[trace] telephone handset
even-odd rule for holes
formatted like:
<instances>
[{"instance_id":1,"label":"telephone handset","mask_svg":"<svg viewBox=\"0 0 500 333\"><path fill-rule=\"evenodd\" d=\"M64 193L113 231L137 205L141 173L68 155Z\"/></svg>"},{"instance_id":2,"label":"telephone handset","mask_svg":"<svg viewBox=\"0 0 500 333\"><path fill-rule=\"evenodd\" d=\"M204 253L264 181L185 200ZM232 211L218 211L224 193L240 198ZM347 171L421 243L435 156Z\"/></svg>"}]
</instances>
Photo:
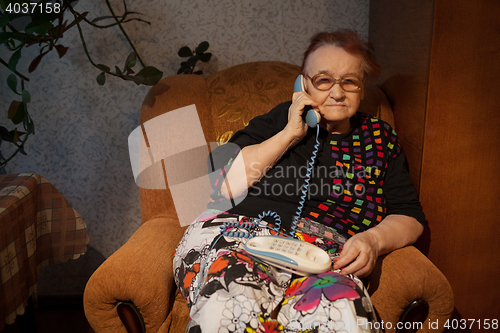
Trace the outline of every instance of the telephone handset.
<instances>
[{"instance_id":1,"label":"telephone handset","mask_svg":"<svg viewBox=\"0 0 500 333\"><path fill-rule=\"evenodd\" d=\"M307 123L309 127L314 128L316 127L320 120L321 119L319 114L313 110L314 109L310 106L306 106L304 109L303 117L305 122ZM304 79L302 75L298 75L295 82L294 87L294 92L306 91L305 90L303 81Z\"/></svg>"}]
</instances>

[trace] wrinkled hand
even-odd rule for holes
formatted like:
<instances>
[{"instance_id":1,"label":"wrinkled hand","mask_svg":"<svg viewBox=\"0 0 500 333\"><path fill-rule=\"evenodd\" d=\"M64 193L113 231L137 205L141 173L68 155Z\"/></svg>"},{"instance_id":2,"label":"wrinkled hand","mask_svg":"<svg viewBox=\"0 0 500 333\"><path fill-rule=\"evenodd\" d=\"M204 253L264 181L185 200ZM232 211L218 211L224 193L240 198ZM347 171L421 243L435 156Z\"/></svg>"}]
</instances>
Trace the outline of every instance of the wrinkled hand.
<instances>
[{"instance_id":1,"label":"wrinkled hand","mask_svg":"<svg viewBox=\"0 0 500 333\"><path fill-rule=\"evenodd\" d=\"M295 92L292 99L292 103L289 109L288 116L288 122L284 130L286 134L293 138L293 145L299 142L306 134L308 130L308 126L303 120L302 115L304 111L305 106L310 105L314 107L318 105L316 104L307 93L303 92Z\"/></svg>"},{"instance_id":2,"label":"wrinkled hand","mask_svg":"<svg viewBox=\"0 0 500 333\"><path fill-rule=\"evenodd\" d=\"M334 261L333 269L342 269L341 274L346 275L351 273L359 277L364 277L370 274L375 265L380 252L379 243L375 235L369 232L362 232L353 236L345 243L342 251L339 257L333 259Z\"/></svg>"}]
</instances>

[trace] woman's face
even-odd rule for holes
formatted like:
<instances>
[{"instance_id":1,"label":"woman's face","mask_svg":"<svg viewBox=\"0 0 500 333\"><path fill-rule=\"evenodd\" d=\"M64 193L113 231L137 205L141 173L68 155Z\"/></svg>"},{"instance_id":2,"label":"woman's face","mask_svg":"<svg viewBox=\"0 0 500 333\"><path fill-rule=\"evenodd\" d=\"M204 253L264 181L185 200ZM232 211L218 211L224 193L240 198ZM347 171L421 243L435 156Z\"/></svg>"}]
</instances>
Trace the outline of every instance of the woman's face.
<instances>
[{"instance_id":1,"label":"woman's face","mask_svg":"<svg viewBox=\"0 0 500 333\"><path fill-rule=\"evenodd\" d=\"M321 114L321 123L330 133L343 133L349 131L350 127L350 123L349 119L354 116L358 109L363 96L363 85L359 91L351 92L346 92L337 84L333 85L329 90L325 91L318 90L312 85L311 81L308 77L305 81L306 90L313 100L320 105L315 109ZM305 69L305 74L311 78L320 73L326 73L338 79L347 75L355 75L362 79L364 76L363 63L361 58L351 55L339 47L328 45L323 46L312 52L306 62Z\"/></svg>"}]
</instances>

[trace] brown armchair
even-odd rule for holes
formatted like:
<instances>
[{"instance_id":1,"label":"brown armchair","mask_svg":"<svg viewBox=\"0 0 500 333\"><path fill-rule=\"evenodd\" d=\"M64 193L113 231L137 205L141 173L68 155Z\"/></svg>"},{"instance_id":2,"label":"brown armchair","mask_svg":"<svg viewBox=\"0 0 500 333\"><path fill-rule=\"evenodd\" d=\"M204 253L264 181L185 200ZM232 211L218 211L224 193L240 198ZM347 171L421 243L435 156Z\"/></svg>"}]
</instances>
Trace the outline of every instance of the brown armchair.
<instances>
[{"instance_id":1,"label":"brown armchair","mask_svg":"<svg viewBox=\"0 0 500 333\"><path fill-rule=\"evenodd\" d=\"M173 253L185 229L179 223L168 185L166 190L140 189L142 225L128 241L96 270L88 282L84 296L84 305L87 318L96 333L115 332L184 332L189 316L187 305L174 284L172 265ZM225 141L237 130L243 127L255 116L266 112L276 105L291 98L295 78L300 71L297 66L280 62L255 62L235 66L213 74L205 78L194 75L179 75L166 77L150 90L142 106L140 118L141 124L162 114L195 103L207 142L214 141ZM445 276L416 248L410 246L395 251L380 258L376 267L367 280L368 286L380 323L384 322L385 332L395 332L398 322L423 321L422 330L436 332L434 324L438 321L441 332L446 319L451 316L454 307L452 290ZM361 111L372 114L394 125L394 118L389 104L384 94L375 86L367 84ZM416 327L415 324L405 324L405 328Z\"/></svg>"}]
</instances>

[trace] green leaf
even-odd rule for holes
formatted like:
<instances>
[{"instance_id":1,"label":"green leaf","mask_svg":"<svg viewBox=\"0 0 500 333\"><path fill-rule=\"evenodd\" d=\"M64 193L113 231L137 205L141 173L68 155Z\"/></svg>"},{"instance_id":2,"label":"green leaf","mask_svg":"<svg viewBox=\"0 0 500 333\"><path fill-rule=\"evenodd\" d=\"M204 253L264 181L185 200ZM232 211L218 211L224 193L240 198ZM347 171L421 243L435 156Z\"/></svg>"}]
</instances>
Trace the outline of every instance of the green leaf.
<instances>
[{"instance_id":1,"label":"green leaf","mask_svg":"<svg viewBox=\"0 0 500 333\"><path fill-rule=\"evenodd\" d=\"M4 44L5 43L15 34L11 32L0 32L0 44Z\"/></svg>"},{"instance_id":2,"label":"green leaf","mask_svg":"<svg viewBox=\"0 0 500 333\"><path fill-rule=\"evenodd\" d=\"M2 126L0 126L0 135L1 139L8 142L12 142L13 138L8 129Z\"/></svg>"},{"instance_id":3,"label":"green leaf","mask_svg":"<svg viewBox=\"0 0 500 333\"><path fill-rule=\"evenodd\" d=\"M137 57L135 52L133 52L128 55L128 56L125 63L125 68L131 68L135 66L136 64L136 59Z\"/></svg>"},{"instance_id":4,"label":"green leaf","mask_svg":"<svg viewBox=\"0 0 500 333\"><path fill-rule=\"evenodd\" d=\"M206 41L202 42L201 42L195 50L196 54L200 55L207 51L209 47L209 43Z\"/></svg>"},{"instance_id":5,"label":"green leaf","mask_svg":"<svg viewBox=\"0 0 500 333\"><path fill-rule=\"evenodd\" d=\"M32 19L32 22L26 26L25 31L26 33L30 33L34 31L39 32L35 30L32 29L43 29L43 27L47 27L49 23L51 26L52 24L51 22L58 18L58 16L62 13L55 13L53 10L52 13L48 13L45 11L43 11L36 10L30 15ZM41 27L42 28L37 28L37 27Z\"/></svg>"},{"instance_id":6,"label":"green leaf","mask_svg":"<svg viewBox=\"0 0 500 333\"><path fill-rule=\"evenodd\" d=\"M30 134L35 134L35 125L33 121L28 121L27 124L26 128L28 136Z\"/></svg>"},{"instance_id":7,"label":"green leaf","mask_svg":"<svg viewBox=\"0 0 500 333\"><path fill-rule=\"evenodd\" d=\"M105 84L105 72L103 72L99 74L96 79L98 84L102 86L103 85Z\"/></svg>"},{"instance_id":8,"label":"green leaf","mask_svg":"<svg viewBox=\"0 0 500 333\"><path fill-rule=\"evenodd\" d=\"M193 52L191 50L188 46L184 46L178 51L178 55L181 57L188 57L193 56Z\"/></svg>"},{"instance_id":9,"label":"green leaf","mask_svg":"<svg viewBox=\"0 0 500 333\"><path fill-rule=\"evenodd\" d=\"M195 66L198 60L200 60L200 56L198 55L196 55L192 57L187 60L187 65L193 67Z\"/></svg>"},{"instance_id":10,"label":"green leaf","mask_svg":"<svg viewBox=\"0 0 500 333\"><path fill-rule=\"evenodd\" d=\"M22 93L22 99L24 103L30 103L31 101L30 93L26 90L23 90Z\"/></svg>"},{"instance_id":11,"label":"green leaf","mask_svg":"<svg viewBox=\"0 0 500 333\"><path fill-rule=\"evenodd\" d=\"M164 73L160 71L156 68L152 66L147 66L137 73L134 77L141 81L140 82L140 83L151 86L155 85L162 78L163 74Z\"/></svg>"},{"instance_id":12,"label":"green leaf","mask_svg":"<svg viewBox=\"0 0 500 333\"><path fill-rule=\"evenodd\" d=\"M18 124L22 122L24 118L25 114L25 103L14 100L15 101L12 101L8 111L8 118L11 119L14 124Z\"/></svg>"},{"instance_id":13,"label":"green leaf","mask_svg":"<svg viewBox=\"0 0 500 333\"><path fill-rule=\"evenodd\" d=\"M0 18L0 28L5 26L6 25L10 22L10 18L8 14L3 14Z\"/></svg>"},{"instance_id":14,"label":"green leaf","mask_svg":"<svg viewBox=\"0 0 500 333\"><path fill-rule=\"evenodd\" d=\"M212 56L212 53L205 53L201 55L200 56L200 60L203 62L209 62Z\"/></svg>"},{"instance_id":15,"label":"green leaf","mask_svg":"<svg viewBox=\"0 0 500 333\"><path fill-rule=\"evenodd\" d=\"M15 115L19 106L19 105L21 102L15 100L13 101L12 101L9 107L8 114L8 119L12 119Z\"/></svg>"},{"instance_id":16,"label":"green leaf","mask_svg":"<svg viewBox=\"0 0 500 333\"><path fill-rule=\"evenodd\" d=\"M193 70L193 68L191 68L186 62L182 64L177 73L178 74L192 74Z\"/></svg>"},{"instance_id":17,"label":"green leaf","mask_svg":"<svg viewBox=\"0 0 500 333\"><path fill-rule=\"evenodd\" d=\"M12 74L10 74L7 79L7 83L9 87L14 93L18 94L17 89L17 79L16 75Z\"/></svg>"},{"instance_id":18,"label":"green leaf","mask_svg":"<svg viewBox=\"0 0 500 333\"><path fill-rule=\"evenodd\" d=\"M25 16L25 14L11 14L5 13L1 16L0 17L0 28L4 27L6 25L11 22L15 19L22 16Z\"/></svg>"},{"instance_id":19,"label":"green leaf","mask_svg":"<svg viewBox=\"0 0 500 333\"><path fill-rule=\"evenodd\" d=\"M109 73L110 71L110 67L107 66L102 64L97 64L96 67L104 72L105 72Z\"/></svg>"},{"instance_id":20,"label":"green leaf","mask_svg":"<svg viewBox=\"0 0 500 333\"><path fill-rule=\"evenodd\" d=\"M36 25L37 22L32 22L25 28L25 32L28 34L36 33L43 36L43 35L47 34L47 32L53 28L54 28L54 25L50 22L45 22L41 24Z\"/></svg>"},{"instance_id":21,"label":"green leaf","mask_svg":"<svg viewBox=\"0 0 500 333\"><path fill-rule=\"evenodd\" d=\"M164 74L156 68L152 66L148 66L146 67L145 67L141 70L138 72L136 76L143 76L147 77L160 74Z\"/></svg>"},{"instance_id":22,"label":"green leaf","mask_svg":"<svg viewBox=\"0 0 500 333\"><path fill-rule=\"evenodd\" d=\"M21 57L21 48L20 48L12 55L8 63L8 68L15 73L18 62Z\"/></svg>"}]
</instances>

